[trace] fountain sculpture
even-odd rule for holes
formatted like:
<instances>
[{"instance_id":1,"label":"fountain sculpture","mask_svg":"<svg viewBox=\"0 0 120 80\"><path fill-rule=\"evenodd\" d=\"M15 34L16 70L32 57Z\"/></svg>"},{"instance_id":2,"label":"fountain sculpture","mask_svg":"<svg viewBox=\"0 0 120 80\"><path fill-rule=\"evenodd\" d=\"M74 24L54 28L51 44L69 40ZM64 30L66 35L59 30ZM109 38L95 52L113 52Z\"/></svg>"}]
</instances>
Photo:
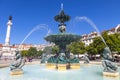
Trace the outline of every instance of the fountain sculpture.
<instances>
[{"instance_id":1,"label":"fountain sculpture","mask_svg":"<svg viewBox=\"0 0 120 80\"><path fill-rule=\"evenodd\" d=\"M114 63L113 64L113 60L110 49L108 48L110 47L106 47L106 49L105 47L102 55L103 57L102 64L104 68L103 73L103 75L110 76L118 76L119 74L117 65Z\"/></svg>"},{"instance_id":2,"label":"fountain sculpture","mask_svg":"<svg viewBox=\"0 0 120 80\"><path fill-rule=\"evenodd\" d=\"M62 8L59 14L54 17L55 21L60 22L59 27L58 25L60 33L47 36L46 38L45 36L45 40L49 42L55 43L55 46L56 44L59 48L59 52L58 55L56 54L58 56L53 56L48 59L47 67L50 68L57 68L59 70L66 70L68 68L80 68L79 61L79 59L75 57L71 57L69 56L70 52L70 51L67 50L66 47L68 45L72 42L79 41L81 37L81 36L73 34L66 33L66 24L63 22L66 22L70 20L70 16L65 14L63 8Z\"/></svg>"},{"instance_id":3,"label":"fountain sculpture","mask_svg":"<svg viewBox=\"0 0 120 80\"><path fill-rule=\"evenodd\" d=\"M25 61L26 60L22 59L20 51L16 50L15 59L15 61L14 62L10 64L10 68L11 72L10 74L12 75L16 75L23 74L22 67L24 66L25 62Z\"/></svg>"},{"instance_id":4,"label":"fountain sculpture","mask_svg":"<svg viewBox=\"0 0 120 80\"><path fill-rule=\"evenodd\" d=\"M70 44L71 42L78 41L80 40L81 36L72 34L66 33L66 25L67 24L63 23L70 20L70 17L64 13L64 12L63 8L60 13L56 16L55 15L55 20L59 22L60 22L59 27L59 29L60 33L51 35L49 35L44 39L46 40L53 43L59 47L59 52L56 52L56 55L54 56L49 57L47 61L47 68L52 68L56 69L56 68L61 71L61 70L65 70L69 68L74 69L76 69L77 67L78 70L68 70L65 72L61 72L54 70L51 71L45 68L44 65L35 64L33 65L25 65L25 67L23 67L25 63L24 59L22 59L21 54L19 51L16 51L15 57L15 61L12 63L10 65L11 74L21 74L23 73L22 68L22 66L25 72L26 72L24 75L20 76L12 76L8 74L9 70L9 67L4 68L0 68L0 80L37 80L61 80L61 76L63 80L83 80L120 80L119 73L120 71L116 65L112 61L113 58L112 58L110 49L107 47L104 49L103 56L102 64L104 69L103 71L103 75L112 76L119 76L117 77L109 77L103 76L101 75L102 71L101 72L102 67L101 65L97 65L93 64L92 66L88 67L87 68L81 65L81 69L79 69L78 68L80 68L79 61L79 59L74 56L74 55L70 53L70 50L67 50L66 46ZM31 33L40 28L38 27L37 27L31 31L25 38L22 42L24 42ZM86 54L83 56L84 58L85 63L89 63L89 59L88 59ZM104 40L101 35L101 38L105 44L106 44ZM45 61L47 59L43 59L43 64ZM96 27L93 23L90 24ZM43 55L43 57L48 57L45 55ZM79 19L83 19L85 18L81 18ZM92 22L90 21L88 20L88 22ZM86 17L85 19L87 19ZM86 76L87 74L87 78ZM53 74L50 74L51 73Z\"/></svg>"},{"instance_id":5,"label":"fountain sculpture","mask_svg":"<svg viewBox=\"0 0 120 80\"><path fill-rule=\"evenodd\" d=\"M90 62L89 57L88 59L88 54L86 52L83 57L84 61L85 64L89 64Z\"/></svg>"},{"instance_id":6,"label":"fountain sculpture","mask_svg":"<svg viewBox=\"0 0 120 80\"><path fill-rule=\"evenodd\" d=\"M104 43L106 47L105 47L103 52L102 55L103 57L102 64L104 68L103 73L103 75L108 76L113 76L114 77L119 76L119 73L117 65L113 62L112 54L109 48L104 39L101 35L100 32L97 27L94 23L93 21L88 18L84 16L82 17L76 17L76 19L80 21L83 20L84 20L90 24L97 32Z\"/></svg>"}]
</instances>

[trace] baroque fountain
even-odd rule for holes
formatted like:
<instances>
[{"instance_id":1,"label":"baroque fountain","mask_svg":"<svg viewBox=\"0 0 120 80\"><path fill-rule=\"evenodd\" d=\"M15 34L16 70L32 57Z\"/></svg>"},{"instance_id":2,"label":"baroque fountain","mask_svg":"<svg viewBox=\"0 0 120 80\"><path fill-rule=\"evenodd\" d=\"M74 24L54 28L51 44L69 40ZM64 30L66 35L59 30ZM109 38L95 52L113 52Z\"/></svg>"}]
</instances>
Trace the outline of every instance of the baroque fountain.
<instances>
[{"instance_id":1,"label":"baroque fountain","mask_svg":"<svg viewBox=\"0 0 120 80\"><path fill-rule=\"evenodd\" d=\"M61 71L61 70L63 71L70 68L74 69L76 68L80 68L79 60L78 58L74 56L70 56L70 51L66 49L67 45L68 45L72 42L79 41L81 37L81 36L73 34L70 34L66 32L66 26L65 22L69 21L70 20L70 16L65 14L63 9L61 9L60 13L54 17L55 21L59 22L60 24L58 25L59 29L59 31L60 33L47 36L46 38L45 36L45 40L51 43L51 42L58 46L59 47L59 51L60 52L56 53L56 55L49 58L47 62L47 68L51 68L55 69L56 68Z\"/></svg>"},{"instance_id":2,"label":"baroque fountain","mask_svg":"<svg viewBox=\"0 0 120 80\"><path fill-rule=\"evenodd\" d=\"M59 52L57 52L55 56L50 56L52 57L48 58L46 65L35 64L33 65L26 65L24 66L25 63L21 56L19 51L16 51L15 57L15 61L10 64L10 67L2 68L0 68L0 80L62 80L60 79L65 80L120 80L119 74L120 70L118 66L113 62L112 61L112 54L109 48L110 47L106 47L103 52L102 55L103 59L102 60L102 65L97 65L93 64L89 66L79 65L82 64L78 62L80 62L79 59L72 55L71 57L70 52L70 50L67 50L66 47L72 42L79 41L81 37L81 36L73 34L67 33L66 30L66 26L65 22L70 20L70 18L69 16L65 14L63 9L62 8L59 14L55 16L55 20L60 23L58 27L59 27L59 33L46 36L45 39L46 41L54 43L59 47ZM84 62L85 64L90 63L86 53L83 57L85 61ZM15 75L17 74L23 74L21 75ZM111 76L113 77L108 77ZM13 75L10 75L11 74Z\"/></svg>"}]
</instances>

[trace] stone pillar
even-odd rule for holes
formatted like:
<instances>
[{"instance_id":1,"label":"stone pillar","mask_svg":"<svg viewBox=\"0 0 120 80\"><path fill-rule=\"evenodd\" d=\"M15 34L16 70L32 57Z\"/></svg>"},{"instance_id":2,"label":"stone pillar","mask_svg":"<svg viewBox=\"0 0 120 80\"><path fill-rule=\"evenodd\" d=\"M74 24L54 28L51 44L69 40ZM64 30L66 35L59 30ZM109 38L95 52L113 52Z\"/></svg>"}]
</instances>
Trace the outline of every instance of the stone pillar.
<instances>
[{"instance_id":1,"label":"stone pillar","mask_svg":"<svg viewBox=\"0 0 120 80\"><path fill-rule=\"evenodd\" d=\"M13 58L15 54L14 55L13 51L11 51L10 38L10 34L12 23L12 18L13 17L9 16L9 19L7 23L7 29L6 34L5 43L2 48L2 58L4 59L5 58L9 58L13 59Z\"/></svg>"},{"instance_id":2,"label":"stone pillar","mask_svg":"<svg viewBox=\"0 0 120 80\"><path fill-rule=\"evenodd\" d=\"M9 46L10 44L10 34L12 23L12 17L10 15L7 25L7 31L5 41L5 46Z\"/></svg>"}]
</instances>

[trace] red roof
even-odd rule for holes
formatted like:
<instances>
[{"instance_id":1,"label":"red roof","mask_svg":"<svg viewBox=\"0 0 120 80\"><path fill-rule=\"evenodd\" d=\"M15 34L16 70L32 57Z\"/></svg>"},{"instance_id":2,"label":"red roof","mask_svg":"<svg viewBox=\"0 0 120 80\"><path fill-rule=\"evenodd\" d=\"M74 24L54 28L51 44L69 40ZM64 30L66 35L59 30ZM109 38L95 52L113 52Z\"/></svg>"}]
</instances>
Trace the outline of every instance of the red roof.
<instances>
[{"instance_id":1,"label":"red roof","mask_svg":"<svg viewBox=\"0 0 120 80\"><path fill-rule=\"evenodd\" d=\"M1 43L0 46L1 47L3 47Z\"/></svg>"},{"instance_id":2,"label":"red roof","mask_svg":"<svg viewBox=\"0 0 120 80\"><path fill-rule=\"evenodd\" d=\"M114 32L115 30L115 28L112 28L110 31Z\"/></svg>"}]
</instances>

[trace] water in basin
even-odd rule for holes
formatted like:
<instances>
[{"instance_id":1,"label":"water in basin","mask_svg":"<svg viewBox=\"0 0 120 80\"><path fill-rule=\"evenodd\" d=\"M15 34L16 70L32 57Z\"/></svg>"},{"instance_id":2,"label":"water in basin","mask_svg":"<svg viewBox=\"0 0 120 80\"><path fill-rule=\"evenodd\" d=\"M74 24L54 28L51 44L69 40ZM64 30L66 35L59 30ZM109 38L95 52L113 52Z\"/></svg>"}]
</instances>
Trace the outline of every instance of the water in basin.
<instances>
[{"instance_id":1,"label":"water in basin","mask_svg":"<svg viewBox=\"0 0 120 80\"><path fill-rule=\"evenodd\" d=\"M1 68L0 71L0 80L120 80L120 77L105 77L102 75L103 69L101 65L95 65L85 66L81 66L80 69L72 70L74 69L72 69L65 71L50 70L45 67L45 65L35 64L37 65L25 65L23 68L24 74L22 75L10 75L10 72L9 67L5 68ZM120 68L119 71L120 73Z\"/></svg>"}]
</instances>

